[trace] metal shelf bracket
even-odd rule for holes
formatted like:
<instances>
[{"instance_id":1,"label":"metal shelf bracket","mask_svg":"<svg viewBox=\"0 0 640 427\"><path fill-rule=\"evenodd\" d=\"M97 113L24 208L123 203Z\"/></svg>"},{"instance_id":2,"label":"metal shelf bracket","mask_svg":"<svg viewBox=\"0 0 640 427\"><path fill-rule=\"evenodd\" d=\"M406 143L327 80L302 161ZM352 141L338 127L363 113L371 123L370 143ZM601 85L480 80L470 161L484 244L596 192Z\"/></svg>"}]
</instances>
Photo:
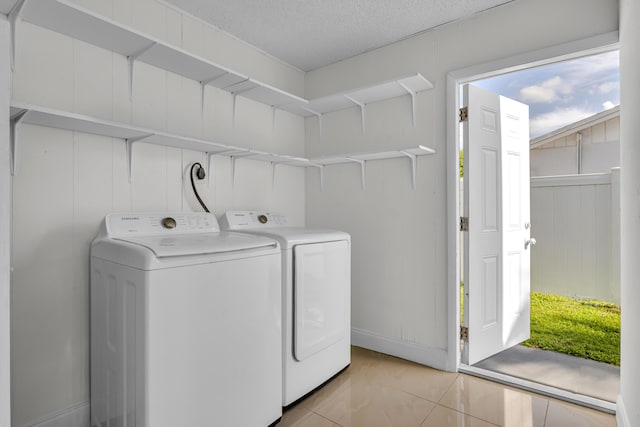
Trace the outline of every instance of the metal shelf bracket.
<instances>
[{"instance_id":1,"label":"metal shelf bracket","mask_svg":"<svg viewBox=\"0 0 640 427\"><path fill-rule=\"evenodd\" d=\"M214 78L215 79L210 79L201 81L200 84L201 107L201 117L204 117L205 94L205 90L207 85L216 79Z\"/></svg>"},{"instance_id":2,"label":"metal shelf bracket","mask_svg":"<svg viewBox=\"0 0 640 427\"><path fill-rule=\"evenodd\" d=\"M213 173L213 170L211 165L211 161L212 157L217 153L207 152L204 154L206 155L207 179L207 186L210 187L211 177Z\"/></svg>"},{"instance_id":3,"label":"metal shelf bracket","mask_svg":"<svg viewBox=\"0 0 640 427\"><path fill-rule=\"evenodd\" d=\"M233 190L235 186L235 175L236 163L237 157L232 155L230 156L231 166L231 186Z\"/></svg>"},{"instance_id":4,"label":"metal shelf bracket","mask_svg":"<svg viewBox=\"0 0 640 427\"><path fill-rule=\"evenodd\" d=\"M128 179L129 183L132 183L133 161L132 157L133 152L132 151L134 143L145 139L154 135L155 134L149 134L138 137L130 138L125 139L127 159L128 173Z\"/></svg>"},{"instance_id":5,"label":"metal shelf bracket","mask_svg":"<svg viewBox=\"0 0 640 427\"><path fill-rule=\"evenodd\" d=\"M417 161L417 155L404 151L401 150L401 154L402 153L410 158L411 162L412 185L412 189L415 190L416 188L416 183Z\"/></svg>"},{"instance_id":6,"label":"metal shelf bracket","mask_svg":"<svg viewBox=\"0 0 640 427\"><path fill-rule=\"evenodd\" d=\"M269 162L271 163L272 175L272 188L275 188L275 183L276 169L277 163L275 162Z\"/></svg>"},{"instance_id":7,"label":"metal shelf bracket","mask_svg":"<svg viewBox=\"0 0 640 427\"><path fill-rule=\"evenodd\" d=\"M319 135L322 136L322 113L321 113L305 107L303 107L303 110L307 111L315 115L318 119L318 121Z\"/></svg>"},{"instance_id":8,"label":"metal shelf bracket","mask_svg":"<svg viewBox=\"0 0 640 427\"><path fill-rule=\"evenodd\" d=\"M156 45L156 42L153 42L136 52L133 53L127 57L128 68L129 82L129 92L130 100L134 99L133 98L133 74L135 61L142 55L151 48Z\"/></svg>"},{"instance_id":9,"label":"metal shelf bracket","mask_svg":"<svg viewBox=\"0 0 640 427\"><path fill-rule=\"evenodd\" d=\"M313 166L318 168L319 172L320 186L320 191L323 192L324 190L324 165L313 165Z\"/></svg>"},{"instance_id":10,"label":"metal shelf bracket","mask_svg":"<svg viewBox=\"0 0 640 427\"><path fill-rule=\"evenodd\" d=\"M10 163L11 172L12 177L17 175L17 127L23 117L27 114L29 110L24 109L14 115L10 119L10 150L11 164Z\"/></svg>"},{"instance_id":11,"label":"metal shelf bracket","mask_svg":"<svg viewBox=\"0 0 640 427\"><path fill-rule=\"evenodd\" d=\"M205 93L205 90L207 83L206 81L201 81L200 83L200 87L201 107L201 118L205 117L204 116Z\"/></svg>"},{"instance_id":12,"label":"metal shelf bracket","mask_svg":"<svg viewBox=\"0 0 640 427\"><path fill-rule=\"evenodd\" d=\"M16 29L17 21L23 8L26 3L26 0L19 0L13 7L9 13L8 18L10 25L10 52L11 70L14 71L15 69L15 61L16 39Z\"/></svg>"},{"instance_id":13,"label":"metal shelf bracket","mask_svg":"<svg viewBox=\"0 0 640 427\"><path fill-rule=\"evenodd\" d=\"M347 160L355 162L360 164L361 176L361 183L363 192L366 188L366 161L364 160L351 157L345 157Z\"/></svg>"},{"instance_id":14,"label":"metal shelf bracket","mask_svg":"<svg viewBox=\"0 0 640 427\"><path fill-rule=\"evenodd\" d=\"M397 81L398 84L411 96L412 114L412 125L415 126L416 122L416 102L415 100L416 92L411 89L401 81Z\"/></svg>"},{"instance_id":15,"label":"metal shelf bracket","mask_svg":"<svg viewBox=\"0 0 640 427\"><path fill-rule=\"evenodd\" d=\"M276 115L276 110L277 110L275 105L271 105L272 119L272 130L275 129Z\"/></svg>"},{"instance_id":16,"label":"metal shelf bracket","mask_svg":"<svg viewBox=\"0 0 640 427\"><path fill-rule=\"evenodd\" d=\"M365 106L367 105L345 94L344 97L351 101L352 102L356 105L360 107L361 115L361 128L363 135L365 131Z\"/></svg>"},{"instance_id":17,"label":"metal shelf bracket","mask_svg":"<svg viewBox=\"0 0 640 427\"><path fill-rule=\"evenodd\" d=\"M232 96L232 127L235 127L236 109L236 99L237 95L239 95L252 89L253 88L246 88L246 89L233 92L231 92Z\"/></svg>"},{"instance_id":18,"label":"metal shelf bracket","mask_svg":"<svg viewBox=\"0 0 640 427\"><path fill-rule=\"evenodd\" d=\"M206 86L225 76L229 74L228 72L223 72L223 73L211 78L204 80L200 82L201 90L201 115L204 116L205 93L205 90Z\"/></svg>"},{"instance_id":19,"label":"metal shelf bracket","mask_svg":"<svg viewBox=\"0 0 640 427\"><path fill-rule=\"evenodd\" d=\"M236 106L236 98L237 94L236 93L232 93L232 127L235 128Z\"/></svg>"}]
</instances>

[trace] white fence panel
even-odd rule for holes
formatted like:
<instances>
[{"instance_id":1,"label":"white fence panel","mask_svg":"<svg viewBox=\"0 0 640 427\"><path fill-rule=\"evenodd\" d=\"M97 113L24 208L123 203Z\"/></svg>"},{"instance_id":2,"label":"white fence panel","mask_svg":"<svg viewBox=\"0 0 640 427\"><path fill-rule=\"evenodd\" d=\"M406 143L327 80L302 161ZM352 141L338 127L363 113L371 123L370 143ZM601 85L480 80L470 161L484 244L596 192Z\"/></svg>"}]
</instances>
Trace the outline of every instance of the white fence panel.
<instances>
[{"instance_id":1,"label":"white fence panel","mask_svg":"<svg viewBox=\"0 0 640 427\"><path fill-rule=\"evenodd\" d=\"M538 244L532 248L531 279L532 291L551 293L582 298L588 298L620 303L619 276L619 168L613 168L612 173L531 178L531 210L532 236L536 238Z\"/></svg>"}]
</instances>

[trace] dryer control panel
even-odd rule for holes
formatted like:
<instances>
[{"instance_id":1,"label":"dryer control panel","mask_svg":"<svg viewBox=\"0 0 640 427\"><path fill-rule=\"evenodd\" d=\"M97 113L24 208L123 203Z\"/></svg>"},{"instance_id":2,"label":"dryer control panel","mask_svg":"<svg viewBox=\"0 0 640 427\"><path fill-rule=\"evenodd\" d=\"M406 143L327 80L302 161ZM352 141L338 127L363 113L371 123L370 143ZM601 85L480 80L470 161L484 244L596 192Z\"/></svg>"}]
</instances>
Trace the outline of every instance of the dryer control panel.
<instances>
[{"instance_id":1,"label":"dryer control panel","mask_svg":"<svg viewBox=\"0 0 640 427\"><path fill-rule=\"evenodd\" d=\"M105 221L107 234L112 237L139 236L201 233L208 232L219 232L220 230L216 217L212 214L208 213L141 213L111 214L106 217Z\"/></svg>"},{"instance_id":2,"label":"dryer control panel","mask_svg":"<svg viewBox=\"0 0 640 427\"><path fill-rule=\"evenodd\" d=\"M222 229L231 230L256 229L271 227L288 227L288 222L287 217L283 214L271 212L257 211L227 211L220 219Z\"/></svg>"}]
</instances>

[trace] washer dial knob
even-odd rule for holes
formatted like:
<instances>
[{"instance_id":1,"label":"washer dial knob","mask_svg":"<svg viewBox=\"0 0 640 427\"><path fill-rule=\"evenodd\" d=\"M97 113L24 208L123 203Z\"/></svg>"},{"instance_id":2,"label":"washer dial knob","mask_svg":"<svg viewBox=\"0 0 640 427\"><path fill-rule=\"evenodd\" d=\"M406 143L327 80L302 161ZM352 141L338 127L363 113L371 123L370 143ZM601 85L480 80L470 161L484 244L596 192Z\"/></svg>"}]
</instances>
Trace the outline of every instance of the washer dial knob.
<instances>
[{"instance_id":1,"label":"washer dial knob","mask_svg":"<svg viewBox=\"0 0 640 427\"><path fill-rule=\"evenodd\" d=\"M262 214L258 216L258 221L262 224L266 224L268 221L268 217L266 215Z\"/></svg>"},{"instance_id":2,"label":"washer dial knob","mask_svg":"<svg viewBox=\"0 0 640 427\"><path fill-rule=\"evenodd\" d=\"M161 222L163 227L167 229L172 229L176 228L177 224L175 219L171 217L164 217Z\"/></svg>"}]
</instances>

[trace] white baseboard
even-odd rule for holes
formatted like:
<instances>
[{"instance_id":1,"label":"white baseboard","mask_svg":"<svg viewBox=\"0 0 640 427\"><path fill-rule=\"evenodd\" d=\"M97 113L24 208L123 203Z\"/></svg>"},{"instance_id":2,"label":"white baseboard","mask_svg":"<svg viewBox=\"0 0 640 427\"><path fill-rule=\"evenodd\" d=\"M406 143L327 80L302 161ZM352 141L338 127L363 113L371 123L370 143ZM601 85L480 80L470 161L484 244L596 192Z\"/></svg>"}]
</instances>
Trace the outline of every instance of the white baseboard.
<instances>
[{"instance_id":1,"label":"white baseboard","mask_svg":"<svg viewBox=\"0 0 640 427\"><path fill-rule=\"evenodd\" d=\"M22 427L89 427L90 423L90 403L87 401L53 414L31 424L22 425Z\"/></svg>"},{"instance_id":2,"label":"white baseboard","mask_svg":"<svg viewBox=\"0 0 640 427\"><path fill-rule=\"evenodd\" d=\"M625 408L623 400L622 395L619 395L616 402L617 406L616 411L616 420L618 427L632 427L632 426L629 420L627 412Z\"/></svg>"},{"instance_id":3,"label":"white baseboard","mask_svg":"<svg viewBox=\"0 0 640 427\"><path fill-rule=\"evenodd\" d=\"M351 337L353 345L365 348L394 356L438 369L442 370L446 370L447 354L446 350L438 349L377 335L363 330L352 328Z\"/></svg>"}]
</instances>

